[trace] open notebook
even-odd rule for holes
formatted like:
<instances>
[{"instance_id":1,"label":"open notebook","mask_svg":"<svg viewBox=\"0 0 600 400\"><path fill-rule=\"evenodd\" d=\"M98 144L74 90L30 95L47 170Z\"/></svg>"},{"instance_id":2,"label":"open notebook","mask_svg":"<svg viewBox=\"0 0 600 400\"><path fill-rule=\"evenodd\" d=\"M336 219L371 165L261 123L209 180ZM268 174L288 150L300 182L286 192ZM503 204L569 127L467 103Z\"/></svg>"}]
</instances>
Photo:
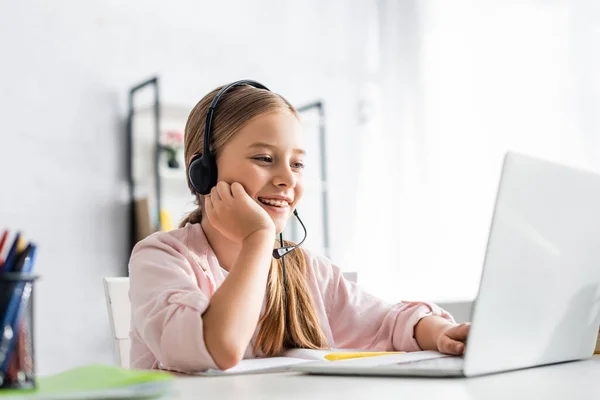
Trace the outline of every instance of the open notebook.
<instances>
[{"instance_id":1,"label":"open notebook","mask_svg":"<svg viewBox=\"0 0 600 400\"><path fill-rule=\"evenodd\" d=\"M115 366L96 364L92 364L74 368L52 375L38 377L37 382L37 388L28 390L4 389L0 391L0 398L10 400L69 400L146 399L161 398L175 394L173 375L162 371L151 371L120 368Z\"/></svg>"},{"instance_id":2,"label":"open notebook","mask_svg":"<svg viewBox=\"0 0 600 400\"><path fill-rule=\"evenodd\" d=\"M290 349L283 352L281 356L277 357L260 358L252 359L244 359L236 366L226 370L219 370L211 369L200 372L192 372L193 375L204 375L208 376L223 375L248 374L274 372L284 372L290 370L295 365L303 363L320 361L327 362L351 358L368 357L393 354L398 354L401 352L380 352L359 350L341 349L320 350L302 349ZM173 370L175 371L190 374L190 371Z\"/></svg>"}]
</instances>

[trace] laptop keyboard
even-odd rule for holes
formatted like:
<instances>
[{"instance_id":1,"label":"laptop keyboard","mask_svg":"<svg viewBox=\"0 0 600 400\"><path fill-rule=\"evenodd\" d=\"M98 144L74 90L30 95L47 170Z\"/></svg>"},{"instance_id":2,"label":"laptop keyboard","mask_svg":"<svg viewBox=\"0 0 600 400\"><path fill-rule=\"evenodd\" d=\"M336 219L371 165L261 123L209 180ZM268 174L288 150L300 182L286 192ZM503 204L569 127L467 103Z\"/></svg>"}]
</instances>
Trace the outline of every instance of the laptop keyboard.
<instances>
[{"instance_id":1,"label":"laptop keyboard","mask_svg":"<svg viewBox=\"0 0 600 400\"><path fill-rule=\"evenodd\" d=\"M412 361L413 362L400 363L396 364L394 368L405 369L432 369L455 370L462 370L464 363L464 357L448 356L450 357L446 357L433 359Z\"/></svg>"}]
</instances>

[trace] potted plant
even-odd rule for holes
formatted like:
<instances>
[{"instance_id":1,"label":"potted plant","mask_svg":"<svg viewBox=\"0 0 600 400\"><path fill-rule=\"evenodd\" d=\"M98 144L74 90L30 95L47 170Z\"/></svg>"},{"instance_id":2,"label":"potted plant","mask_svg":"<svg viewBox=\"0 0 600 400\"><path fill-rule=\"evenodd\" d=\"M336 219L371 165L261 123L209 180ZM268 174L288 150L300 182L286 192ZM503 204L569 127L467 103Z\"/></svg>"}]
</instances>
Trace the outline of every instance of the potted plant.
<instances>
[{"instance_id":1,"label":"potted plant","mask_svg":"<svg viewBox=\"0 0 600 400\"><path fill-rule=\"evenodd\" d=\"M168 167L175 169L180 168L180 163L178 155L183 150L183 144L184 136L182 132L174 130L169 130L171 131L167 131L164 137L164 141L161 148L166 154L167 158L166 159Z\"/></svg>"}]
</instances>

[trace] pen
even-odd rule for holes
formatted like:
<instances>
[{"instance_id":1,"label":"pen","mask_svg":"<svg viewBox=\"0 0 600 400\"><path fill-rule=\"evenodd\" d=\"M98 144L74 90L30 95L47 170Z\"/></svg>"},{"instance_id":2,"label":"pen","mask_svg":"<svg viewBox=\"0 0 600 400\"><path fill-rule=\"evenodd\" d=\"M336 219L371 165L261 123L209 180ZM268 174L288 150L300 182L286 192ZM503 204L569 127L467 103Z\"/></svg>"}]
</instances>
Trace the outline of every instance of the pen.
<instances>
[{"instance_id":1,"label":"pen","mask_svg":"<svg viewBox=\"0 0 600 400\"><path fill-rule=\"evenodd\" d=\"M15 236L12 244L9 250L3 265L2 268L3 272L10 272L15 259L17 256L18 247L21 234L18 231Z\"/></svg>"},{"instance_id":2,"label":"pen","mask_svg":"<svg viewBox=\"0 0 600 400\"><path fill-rule=\"evenodd\" d=\"M401 354L405 352L341 352L339 353L332 353L325 355L325 359L331 361L335 361L348 359L368 357L387 355L394 354Z\"/></svg>"},{"instance_id":3,"label":"pen","mask_svg":"<svg viewBox=\"0 0 600 400\"><path fill-rule=\"evenodd\" d=\"M2 251L5 243L7 239L8 234L8 230L6 229L5 229L0 240L0 269L2 268L4 261L4 260L2 257Z\"/></svg>"}]
</instances>

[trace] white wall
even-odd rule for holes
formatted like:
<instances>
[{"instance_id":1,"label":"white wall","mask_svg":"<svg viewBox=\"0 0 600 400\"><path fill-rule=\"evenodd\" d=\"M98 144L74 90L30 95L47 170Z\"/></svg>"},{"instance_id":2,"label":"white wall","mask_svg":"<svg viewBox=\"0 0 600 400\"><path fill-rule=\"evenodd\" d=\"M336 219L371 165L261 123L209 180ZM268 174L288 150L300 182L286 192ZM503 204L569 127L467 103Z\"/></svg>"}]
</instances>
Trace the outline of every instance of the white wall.
<instances>
[{"instance_id":1,"label":"white wall","mask_svg":"<svg viewBox=\"0 0 600 400\"><path fill-rule=\"evenodd\" d=\"M328 110L331 194L332 258L339 258L353 222L344 217L353 215L356 166L353 161L359 149L354 117L363 69L364 5L358 1L307 1L291 3L272 0L215 2L181 1L67 1L2 2L0 6L0 47L1 51L0 110L3 131L0 135L0 226L19 228L40 245L36 271L43 277L36 288L36 336L38 372L47 373L90 362L112 362L112 345L101 284L101 277L122 275L127 261L124 118L128 88L154 74L161 76L163 100L191 106L204 94L218 84L242 78L252 78L263 82L298 105L322 98Z\"/></svg>"},{"instance_id":2,"label":"white wall","mask_svg":"<svg viewBox=\"0 0 600 400\"><path fill-rule=\"evenodd\" d=\"M380 89L382 117L366 130L364 167L359 193L362 197L356 210L360 220L354 233L356 246L344 254L349 264L358 271L362 285L391 301L406 299L428 299L436 301L471 300L477 292L502 160L505 151L513 150L594 170L600 172L600 143L597 136L600 123L600 29L600 2L593 0L520 0L516 1L478 0L402 0L379 1L381 23L380 66L374 74L374 82ZM374 202L372 193L382 193Z\"/></svg>"},{"instance_id":3,"label":"white wall","mask_svg":"<svg viewBox=\"0 0 600 400\"><path fill-rule=\"evenodd\" d=\"M434 244L435 248L427 258L428 266L424 269L439 278L431 287L431 296L450 298L465 294L476 295L504 151L512 150L593 170L600 172L600 147L597 140L600 115L596 109L600 104L600 50L597 46L600 36L597 24L600 14L599 2L585 0L521 1L480 1L460 0L451 5L443 1L430 1L423 9L421 49L423 102L420 146L426 147L425 190L437 219L431 219L433 229L418 238L420 243Z\"/></svg>"}]
</instances>

